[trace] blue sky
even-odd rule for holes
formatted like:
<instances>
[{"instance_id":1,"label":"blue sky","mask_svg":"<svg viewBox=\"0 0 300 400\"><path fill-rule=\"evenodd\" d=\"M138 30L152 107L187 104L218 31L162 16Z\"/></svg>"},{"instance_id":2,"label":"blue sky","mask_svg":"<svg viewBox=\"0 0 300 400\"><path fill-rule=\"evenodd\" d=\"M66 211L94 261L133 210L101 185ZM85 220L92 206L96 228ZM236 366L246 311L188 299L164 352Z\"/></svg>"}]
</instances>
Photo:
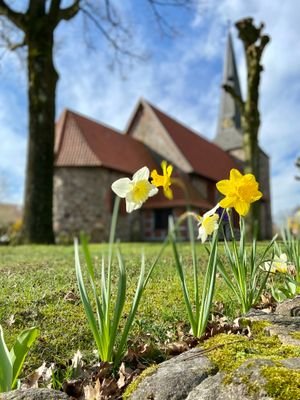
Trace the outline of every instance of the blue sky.
<instances>
[{"instance_id":1,"label":"blue sky","mask_svg":"<svg viewBox=\"0 0 300 400\"><path fill-rule=\"evenodd\" d=\"M57 117L64 108L69 108L122 130L125 126L138 99L143 97L209 139L213 139L215 135L220 96L220 90L228 20L233 22L243 17L252 16L256 22L266 22L265 32L271 35L271 42L267 47L263 58L264 70L262 77L260 106L262 123L260 133L261 146L271 157L271 183L273 216L277 221L300 204L300 182L293 179L296 174L295 160L300 154L300 51L299 40L300 2L296 0L285 1L277 0L199 0L196 12L189 14L179 9L168 12L173 22L178 26L179 34L173 38L163 37L157 27L149 9L143 0L114 1L124 19L131 28L133 33L130 46L149 56L145 62L127 61L122 70L108 68L113 56L102 35L93 30L83 35L84 27L81 17L60 25L56 32L55 63L60 74L57 90ZM6 191L0 195L0 201L22 203L23 196L27 135L27 114L25 58L6 52L1 59L0 69L0 184L5 181ZM245 81L246 73L241 42L237 39L235 28L231 28L233 36L242 88L245 92ZM14 1L15 7L26 2ZM87 45L87 35L94 49Z\"/></svg>"}]
</instances>

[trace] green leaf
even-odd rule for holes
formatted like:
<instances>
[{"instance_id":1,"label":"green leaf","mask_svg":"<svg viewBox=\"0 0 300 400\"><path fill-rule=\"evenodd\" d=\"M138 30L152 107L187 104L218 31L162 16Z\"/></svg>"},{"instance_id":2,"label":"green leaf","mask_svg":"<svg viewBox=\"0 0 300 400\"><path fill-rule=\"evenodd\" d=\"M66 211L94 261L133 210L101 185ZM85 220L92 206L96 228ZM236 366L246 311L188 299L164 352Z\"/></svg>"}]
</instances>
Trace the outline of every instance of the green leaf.
<instances>
[{"instance_id":1,"label":"green leaf","mask_svg":"<svg viewBox=\"0 0 300 400\"><path fill-rule=\"evenodd\" d=\"M109 353L112 353L114 344L116 343L117 332L125 302L126 298L126 271L123 259L121 253L119 249L117 249L117 253L119 264L119 276L118 289L117 296L115 304L114 314L111 332L109 351Z\"/></svg>"},{"instance_id":2,"label":"green leaf","mask_svg":"<svg viewBox=\"0 0 300 400\"><path fill-rule=\"evenodd\" d=\"M5 343L4 338L3 331L1 325L0 326L0 392L5 392L10 390L12 385L13 370L12 365L10 354Z\"/></svg>"},{"instance_id":3,"label":"green leaf","mask_svg":"<svg viewBox=\"0 0 300 400\"><path fill-rule=\"evenodd\" d=\"M32 327L21 332L18 337L14 345L10 351L10 355L13 371L12 380L12 384L11 386L13 390L16 386L18 377L21 371L24 362L28 352L30 348L36 339L39 334L39 330L35 327Z\"/></svg>"},{"instance_id":4,"label":"green leaf","mask_svg":"<svg viewBox=\"0 0 300 400\"><path fill-rule=\"evenodd\" d=\"M90 328L95 340L99 354L103 362L108 360L102 359L103 353L103 344L99 332L90 301L86 291L85 285L83 279L80 262L79 254L78 242L76 238L74 241L75 263L75 268L78 287L80 295L85 312Z\"/></svg>"}]
</instances>

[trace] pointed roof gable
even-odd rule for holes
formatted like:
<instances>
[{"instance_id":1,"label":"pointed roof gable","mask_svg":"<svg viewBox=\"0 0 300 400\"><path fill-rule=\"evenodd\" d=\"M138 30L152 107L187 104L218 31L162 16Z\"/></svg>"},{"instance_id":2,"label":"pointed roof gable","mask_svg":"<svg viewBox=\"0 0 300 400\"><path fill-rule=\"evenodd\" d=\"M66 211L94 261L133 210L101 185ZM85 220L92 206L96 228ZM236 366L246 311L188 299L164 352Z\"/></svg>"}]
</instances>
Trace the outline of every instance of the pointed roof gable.
<instances>
[{"instance_id":1,"label":"pointed roof gable","mask_svg":"<svg viewBox=\"0 0 300 400\"><path fill-rule=\"evenodd\" d=\"M148 103L164 127L175 144L191 165L194 173L216 181L223 179L227 176L231 168L238 168L237 164L231 156L225 152L218 146L208 141L187 127L175 120L152 105Z\"/></svg>"},{"instance_id":2,"label":"pointed roof gable","mask_svg":"<svg viewBox=\"0 0 300 400\"><path fill-rule=\"evenodd\" d=\"M241 116L238 104L232 99L231 95L222 88L221 99L217 132L215 142L221 146L224 150L228 150L241 147L242 145L241 122ZM225 84L233 86L237 94L242 97L241 92L233 45L231 34L229 31L228 36L224 63L223 76L223 84Z\"/></svg>"},{"instance_id":3,"label":"pointed roof gable","mask_svg":"<svg viewBox=\"0 0 300 400\"><path fill-rule=\"evenodd\" d=\"M146 165L150 168L156 168L157 166L147 148L140 142L109 127L87 118L71 111L65 110L56 125L55 160L55 166L101 166L123 172L128 173L133 173L138 169Z\"/></svg>"}]
</instances>

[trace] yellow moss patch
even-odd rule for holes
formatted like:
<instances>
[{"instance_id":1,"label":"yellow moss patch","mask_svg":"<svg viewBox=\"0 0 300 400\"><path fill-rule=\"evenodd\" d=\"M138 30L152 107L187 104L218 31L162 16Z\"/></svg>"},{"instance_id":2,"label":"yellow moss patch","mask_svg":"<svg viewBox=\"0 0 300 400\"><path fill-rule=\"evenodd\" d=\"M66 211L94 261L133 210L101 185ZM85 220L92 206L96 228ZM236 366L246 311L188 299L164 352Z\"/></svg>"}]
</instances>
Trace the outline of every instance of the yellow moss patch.
<instances>
[{"instance_id":1,"label":"yellow moss patch","mask_svg":"<svg viewBox=\"0 0 300 400\"><path fill-rule=\"evenodd\" d=\"M293 337L295 339L299 339L300 341L300 332L296 331L292 332L291 331L290 336Z\"/></svg>"},{"instance_id":2,"label":"yellow moss patch","mask_svg":"<svg viewBox=\"0 0 300 400\"><path fill-rule=\"evenodd\" d=\"M300 370L292 370L288 368L275 366L273 367L262 367L261 371L263 375L267 382L265 386L268 395L278 400L300 400Z\"/></svg>"},{"instance_id":3,"label":"yellow moss patch","mask_svg":"<svg viewBox=\"0 0 300 400\"><path fill-rule=\"evenodd\" d=\"M259 321L251 323L251 331L253 336L251 338L230 334L220 334L208 340L204 343L204 347L207 351L207 355L218 367L220 371L225 372L224 383L229 384L232 380L232 374L241 364L250 359L268 359L273 361L277 361L292 357L300 357L300 348L292 345L283 345L280 341L277 336L270 336L266 335L264 328L270 324Z\"/></svg>"},{"instance_id":4,"label":"yellow moss patch","mask_svg":"<svg viewBox=\"0 0 300 400\"><path fill-rule=\"evenodd\" d=\"M132 394L137 388L139 384L143 381L144 378L151 375L157 370L158 366L159 365L152 365L146 369L129 385L126 389L123 395L122 399L124 400L128 400Z\"/></svg>"}]
</instances>

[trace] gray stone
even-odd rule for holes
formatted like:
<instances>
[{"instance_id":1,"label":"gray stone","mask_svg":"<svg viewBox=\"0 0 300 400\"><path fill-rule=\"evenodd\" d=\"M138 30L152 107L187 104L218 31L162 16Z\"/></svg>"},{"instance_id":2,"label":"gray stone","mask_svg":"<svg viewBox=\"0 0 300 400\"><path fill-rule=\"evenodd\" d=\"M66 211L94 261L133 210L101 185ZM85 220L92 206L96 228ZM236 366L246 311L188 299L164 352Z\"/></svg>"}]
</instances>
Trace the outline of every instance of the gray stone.
<instances>
[{"instance_id":1,"label":"gray stone","mask_svg":"<svg viewBox=\"0 0 300 400\"><path fill-rule=\"evenodd\" d=\"M224 374L220 373L217 374L208 378L198 386L192 390L186 400L266 400L273 400L273 397L268 396L265 389L266 382L261 373L261 368L267 366L277 366L277 364L270 360L256 359L247 361L234 372L231 383L224 383ZM286 360L282 360L281 364L286 367L292 369L299 369L300 365L300 358L291 358Z\"/></svg>"},{"instance_id":2,"label":"gray stone","mask_svg":"<svg viewBox=\"0 0 300 400\"><path fill-rule=\"evenodd\" d=\"M157 370L152 375L145 378L138 386L137 390L131 395L130 400L154 399L157 400L182 400L186 399L190 391L204 380L210 375L214 374L218 371L208 358L201 355L200 349L193 349L169 360L159 365Z\"/></svg>"},{"instance_id":3,"label":"gray stone","mask_svg":"<svg viewBox=\"0 0 300 400\"><path fill-rule=\"evenodd\" d=\"M297 317L298 315L300 318L300 295L292 299L289 299L283 302L278 304L275 313L278 314L285 316Z\"/></svg>"},{"instance_id":4,"label":"gray stone","mask_svg":"<svg viewBox=\"0 0 300 400\"><path fill-rule=\"evenodd\" d=\"M259 399L268 400L272 400L273 398L268 396L264 387L266 380L262 377L260 369L264 366L271 366L276 364L269 360L264 360L258 359L256 360L248 360L234 372L231 383L223 383L224 375L220 373L207 379L192 391L189 395L186 400L261 400Z\"/></svg>"},{"instance_id":5,"label":"gray stone","mask_svg":"<svg viewBox=\"0 0 300 400\"><path fill-rule=\"evenodd\" d=\"M70 397L65 393L50 389L44 388L43 389L31 388L32 389L20 390L16 390L0 394L0 400L70 400Z\"/></svg>"},{"instance_id":6,"label":"gray stone","mask_svg":"<svg viewBox=\"0 0 300 400\"><path fill-rule=\"evenodd\" d=\"M289 345L300 346L300 340L293 337L292 334L294 332L300 332L300 317L297 313L298 308L300 308L300 296L297 296L293 299L289 299L281 303L277 306L276 313L272 314L268 314L260 310L250 310L250 312L246 314L246 318L248 318L252 321L266 321L271 324L264 329L266 333L272 336L278 336L279 340L285 345Z\"/></svg>"},{"instance_id":7,"label":"gray stone","mask_svg":"<svg viewBox=\"0 0 300 400\"><path fill-rule=\"evenodd\" d=\"M294 357L296 358L291 358L283 360L281 360L281 364L285 367L291 369L297 370L300 369L300 358L298 357Z\"/></svg>"}]
</instances>

